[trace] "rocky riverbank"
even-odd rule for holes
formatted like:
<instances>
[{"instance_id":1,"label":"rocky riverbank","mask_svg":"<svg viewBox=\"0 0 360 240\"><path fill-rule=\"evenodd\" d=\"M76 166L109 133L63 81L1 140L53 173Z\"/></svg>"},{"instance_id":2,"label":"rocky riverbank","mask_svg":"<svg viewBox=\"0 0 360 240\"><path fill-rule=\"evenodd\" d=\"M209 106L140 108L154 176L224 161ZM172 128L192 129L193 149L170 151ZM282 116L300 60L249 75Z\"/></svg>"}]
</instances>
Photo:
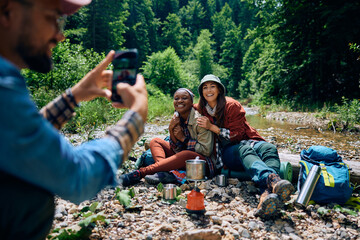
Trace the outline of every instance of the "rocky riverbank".
<instances>
[{"instance_id":1,"label":"rocky riverbank","mask_svg":"<svg viewBox=\"0 0 360 240\"><path fill-rule=\"evenodd\" d=\"M185 198L189 191L189 185L181 185L184 190L181 194L184 198L175 203L170 204L162 200L161 195L155 187L143 182L134 186L135 196L132 201L135 206L139 206L138 211L128 211L114 198L115 190L111 189L104 190L93 200L84 202L78 206L58 198L55 219L55 228L70 228L76 231L80 229L77 224L85 217L80 217L80 213L95 203L99 203L98 207L94 212L107 219L107 223L98 220L89 238L96 239L195 239L209 240L214 239L326 239L359 239L360 223L360 218L359 214L334 205L321 206L317 205L310 205L305 209L296 209L293 203L298 195L293 195L290 201L286 203L278 218L266 221L253 216L261 193L251 182L240 182L236 179L229 179L229 185L225 187L218 187L210 180L203 184L201 192L205 194L206 213L200 216L187 214L185 210L186 202Z\"/></svg>"},{"instance_id":2,"label":"rocky riverbank","mask_svg":"<svg viewBox=\"0 0 360 240\"><path fill-rule=\"evenodd\" d=\"M270 112L266 114L266 119L275 120L280 122L284 122L302 125L310 127L315 129L319 129L324 130L328 128L328 124L330 123L330 119L319 118L316 113L300 112Z\"/></svg>"},{"instance_id":3,"label":"rocky riverbank","mask_svg":"<svg viewBox=\"0 0 360 240\"><path fill-rule=\"evenodd\" d=\"M177 202L171 204L163 200L161 194L155 186L150 185L143 181L133 187L135 194L131 201L134 208L125 209L116 197L116 192L124 189L109 188L102 191L93 199L76 205L59 198L56 199L56 211L53 232L49 237L54 237L61 232L63 236L84 232L78 224L93 222L88 224L90 231L89 239L226 239L359 239L360 225L360 215L349 207L343 207L333 204L324 206L316 205L309 205L305 210L294 207L297 193L292 196L291 200L284 205L280 215L276 219L264 220L253 216L260 197L260 190L250 182L240 182L236 179L229 179L229 185L225 187L217 187L211 179L201 184L201 191L205 196L206 213L200 216L187 214L185 210L187 195L190 191L192 185L186 184L180 186L182 190L181 196ZM279 151L297 153L302 149L311 144L325 144L322 139L309 139L302 137L295 141L289 141L289 137L296 140L298 137L279 130L272 128L258 130L266 139L279 147ZM158 124L147 124L144 136L134 147L131 156L138 157L144 150L144 143L155 137L165 137L167 133L167 120L158 118ZM84 136L71 135L67 137L76 145L83 141ZM119 170L119 174L129 171L133 167L134 162L129 161L124 164L124 168ZM358 160L359 154L354 150L347 152L348 159ZM103 136L104 131L100 130L93 133L95 137ZM337 143L328 142L329 146ZM354 196L359 197L358 190ZM354 142L355 146L360 143ZM63 229L67 229L66 234Z\"/></svg>"}]
</instances>

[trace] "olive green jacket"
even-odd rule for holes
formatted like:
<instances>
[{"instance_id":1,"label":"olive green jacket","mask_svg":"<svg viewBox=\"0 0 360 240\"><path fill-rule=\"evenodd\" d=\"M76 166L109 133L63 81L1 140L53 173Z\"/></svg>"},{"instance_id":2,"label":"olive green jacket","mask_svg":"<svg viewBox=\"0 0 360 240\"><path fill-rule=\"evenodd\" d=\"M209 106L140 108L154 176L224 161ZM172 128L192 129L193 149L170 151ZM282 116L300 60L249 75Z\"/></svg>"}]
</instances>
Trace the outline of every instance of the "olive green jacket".
<instances>
[{"instance_id":1,"label":"olive green jacket","mask_svg":"<svg viewBox=\"0 0 360 240\"><path fill-rule=\"evenodd\" d=\"M187 126L192 139L196 140L197 141L195 145L195 152L207 157L210 157L213 151L214 141L213 132L202 127L198 126L197 121L198 118L202 116L199 112L192 108L189 117L188 122L188 126Z\"/></svg>"}]
</instances>

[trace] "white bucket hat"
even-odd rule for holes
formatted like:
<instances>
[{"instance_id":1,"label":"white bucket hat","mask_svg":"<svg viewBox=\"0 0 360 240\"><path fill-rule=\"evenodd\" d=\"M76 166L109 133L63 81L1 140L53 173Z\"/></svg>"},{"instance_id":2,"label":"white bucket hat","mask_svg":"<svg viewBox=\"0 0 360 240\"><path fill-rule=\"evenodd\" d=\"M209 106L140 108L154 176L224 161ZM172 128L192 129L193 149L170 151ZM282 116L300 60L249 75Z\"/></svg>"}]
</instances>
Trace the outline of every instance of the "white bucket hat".
<instances>
[{"instance_id":1,"label":"white bucket hat","mask_svg":"<svg viewBox=\"0 0 360 240\"><path fill-rule=\"evenodd\" d=\"M216 76L212 74L207 74L209 75L205 75L202 79L198 88L198 91L201 96L202 85L206 82L212 81L218 83L223 90L225 95L226 91L226 89L223 84L222 84L220 79Z\"/></svg>"}]
</instances>

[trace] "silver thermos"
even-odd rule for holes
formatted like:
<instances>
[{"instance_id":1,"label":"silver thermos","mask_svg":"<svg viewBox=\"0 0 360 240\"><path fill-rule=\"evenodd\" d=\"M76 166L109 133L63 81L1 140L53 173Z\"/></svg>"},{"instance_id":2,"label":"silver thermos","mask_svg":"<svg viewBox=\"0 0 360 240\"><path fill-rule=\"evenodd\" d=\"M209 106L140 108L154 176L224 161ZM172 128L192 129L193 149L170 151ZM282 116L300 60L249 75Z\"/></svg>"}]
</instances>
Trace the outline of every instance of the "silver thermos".
<instances>
[{"instance_id":1,"label":"silver thermos","mask_svg":"<svg viewBox=\"0 0 360 240\"><path fill-rule=\"evenodd\" d=\"M308 204L310 200L317 183L318 180L321 174L321 169L319 166L315 165L313 165L305 181L305 182L301 188L300 192L296 201L296 204L306 207Z\"/></svg>"}]
</instances>

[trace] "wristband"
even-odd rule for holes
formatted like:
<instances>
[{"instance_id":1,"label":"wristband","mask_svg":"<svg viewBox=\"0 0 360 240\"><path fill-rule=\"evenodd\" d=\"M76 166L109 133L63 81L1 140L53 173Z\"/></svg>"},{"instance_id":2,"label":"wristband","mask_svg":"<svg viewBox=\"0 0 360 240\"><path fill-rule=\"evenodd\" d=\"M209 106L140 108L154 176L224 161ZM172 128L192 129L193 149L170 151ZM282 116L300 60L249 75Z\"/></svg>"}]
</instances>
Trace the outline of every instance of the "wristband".
<instances>
[{"instance_id":1,"label":"wristband","mask_svg":"<svg viewBox=\"0 0 360 240\"><path fill-rule=\"evenodd\" d=\"M71 90L71 88L67 88L69 89L66 89L65 94L66 92L66 95L72 104L74 104L75 107L78 107L79 106L76 102Z\"/></svg>"}]
</instances>

